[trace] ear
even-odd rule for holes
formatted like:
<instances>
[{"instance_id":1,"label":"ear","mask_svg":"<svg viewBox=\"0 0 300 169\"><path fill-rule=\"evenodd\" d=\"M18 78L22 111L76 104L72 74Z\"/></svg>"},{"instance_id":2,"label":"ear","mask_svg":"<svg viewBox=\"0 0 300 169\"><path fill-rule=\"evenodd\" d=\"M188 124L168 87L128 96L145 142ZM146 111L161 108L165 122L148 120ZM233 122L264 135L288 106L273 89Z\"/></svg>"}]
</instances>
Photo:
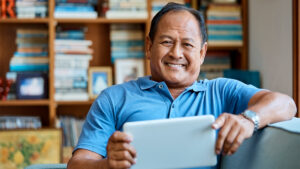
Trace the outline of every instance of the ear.
<instances>
[{"instance_id":1,"label":"ear","mask_svg":"<svg viewBox=\"0 0 300 169\"><path fill-rule=\"evenodd\" d=\"M201 66L203 62L206 55L207 49L207 45L208 47L207 42L205 42L200 52L200 58Z\"/></svg>"},{"instance_id":2,"label":"ear","mask_svg":"<svg viewBox=\"0 0 300 169\"><path fill-rule=\"evenodd\" d=\"M149 59L150 60L151 53L152 43L152 42L149 36L147 36L146 39L146 55L147 59Z\"/></svg>"}]
</instances>

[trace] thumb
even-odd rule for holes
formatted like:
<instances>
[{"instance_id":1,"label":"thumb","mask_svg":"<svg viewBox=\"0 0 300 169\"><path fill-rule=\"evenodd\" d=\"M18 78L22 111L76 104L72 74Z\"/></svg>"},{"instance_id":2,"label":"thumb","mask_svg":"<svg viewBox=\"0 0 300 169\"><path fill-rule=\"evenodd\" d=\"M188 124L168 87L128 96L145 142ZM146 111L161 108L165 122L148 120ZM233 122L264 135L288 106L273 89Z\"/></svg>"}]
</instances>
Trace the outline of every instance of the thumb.
<instances>
[{"instance_id":1,"label":"thumb","mask_svg":"<svg viewBox=\"0 0 300 169\"><path fill-rule=\"evenodd\" d=\"M226 113L224 113L220 115L215 121L212 125L212 128L216 130L222 127L224 124L227 116Z\"/></svg>"}]
</instances>

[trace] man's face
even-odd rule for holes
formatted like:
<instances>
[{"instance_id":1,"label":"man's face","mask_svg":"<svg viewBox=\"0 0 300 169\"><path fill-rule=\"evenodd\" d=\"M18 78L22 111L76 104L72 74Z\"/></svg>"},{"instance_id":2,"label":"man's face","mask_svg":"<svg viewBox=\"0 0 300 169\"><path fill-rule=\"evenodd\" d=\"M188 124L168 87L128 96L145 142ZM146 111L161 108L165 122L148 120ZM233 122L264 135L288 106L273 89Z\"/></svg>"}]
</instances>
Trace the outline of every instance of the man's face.
<instances>
[{"instance_id":1,"label":"man's face","mask_svg":"<svg viewBox=\"0 0 300 169\"><path fill-rule=\"evenodd\" d=\"M193 15L186 11L171 11L164 15L161 19L158 24L156 33L153 42L147 37L147 56L150 61L150 65L151 69L152 79L156 81L165 81L169 87L186 87L192 84L197 78L199 74L200 70L200 66L203 62L205 55L207 47L206 42L203 46L201 51L201 38L200 31L198 23L196 19Z\"/></svg>"}]
</instances>

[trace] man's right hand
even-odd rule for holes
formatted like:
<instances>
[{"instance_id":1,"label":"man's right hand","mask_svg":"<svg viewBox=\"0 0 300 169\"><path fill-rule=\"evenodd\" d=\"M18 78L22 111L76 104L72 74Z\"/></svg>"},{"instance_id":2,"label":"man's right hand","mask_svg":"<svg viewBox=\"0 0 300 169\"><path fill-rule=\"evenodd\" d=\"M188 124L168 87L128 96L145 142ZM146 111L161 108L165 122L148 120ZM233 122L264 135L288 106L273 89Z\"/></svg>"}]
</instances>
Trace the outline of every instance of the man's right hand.
<instances>
[{"instance_id":1,"label":"man's right hand","mask_svg":"<svg viewBox=\"0 0 300 169\"><path fill-rule=\"evenodd\" d=\"M111 136L108 141L107 148L107 165L109 169L130 168L133 164L137 163L135 161L136 155L136 151L132 145L129 144L132 140L132 138L124 132L116 131Z\"/></svg>"}]
</instances>

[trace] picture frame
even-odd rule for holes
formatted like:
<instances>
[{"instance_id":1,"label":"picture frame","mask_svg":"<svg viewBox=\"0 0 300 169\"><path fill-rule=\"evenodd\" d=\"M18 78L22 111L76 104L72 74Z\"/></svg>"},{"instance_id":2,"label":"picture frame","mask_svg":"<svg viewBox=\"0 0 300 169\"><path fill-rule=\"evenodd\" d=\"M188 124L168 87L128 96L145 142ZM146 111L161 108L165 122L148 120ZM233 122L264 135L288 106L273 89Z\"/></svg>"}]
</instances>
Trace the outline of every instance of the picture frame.
<instances>
[{"instance_id":1,"label":"picture frame","mask_svg":"<svg viewBox=\"0 0 300 169\"><path fill-rule=\"evenodd\" d=\"M89 70L88 90L88 91L90 99L95 99L101 92L103 90L108 87L112 85L112 68L107 66L108 67L102 66L104 67L90 67Z\"/></svg>"},{"instance_id":2,"label":"picture frame","mask_svg":"<svg viewBox=\"0 0 300 169\"><path fill-rule=\"evenodd\" d=\"M34 164L61 163L62 157L62 130L53 128L54 129L36 129L4 130L0 130L0 149L1 157L0 168L13 169L22 169L27 166Z\"/></svg>"},{"instance_id":3,"label":"picture frame","mask_svg":"<svg viewBox=\"0 0 300 169\"><path fill-rule=\"evenodd\" d=\"M17 73L16 84L16 91L17 99L44 99L48 98L48 73L44 72L19 72Z\"/></svg>"},{"instance_id":4,"label":"picture frame","mask_svg":"<svg viewBox=\"0 0 300 169\"><path fill-rule=\"evenodd\" d=\"M115 82L116 84L120 84L128 81L137 79L139 77L143 77L144 75L145 70L144 69L144 59L140 58L127 58L125 59L116 59L115 62Z\"/></svg>"}]
</instances>

